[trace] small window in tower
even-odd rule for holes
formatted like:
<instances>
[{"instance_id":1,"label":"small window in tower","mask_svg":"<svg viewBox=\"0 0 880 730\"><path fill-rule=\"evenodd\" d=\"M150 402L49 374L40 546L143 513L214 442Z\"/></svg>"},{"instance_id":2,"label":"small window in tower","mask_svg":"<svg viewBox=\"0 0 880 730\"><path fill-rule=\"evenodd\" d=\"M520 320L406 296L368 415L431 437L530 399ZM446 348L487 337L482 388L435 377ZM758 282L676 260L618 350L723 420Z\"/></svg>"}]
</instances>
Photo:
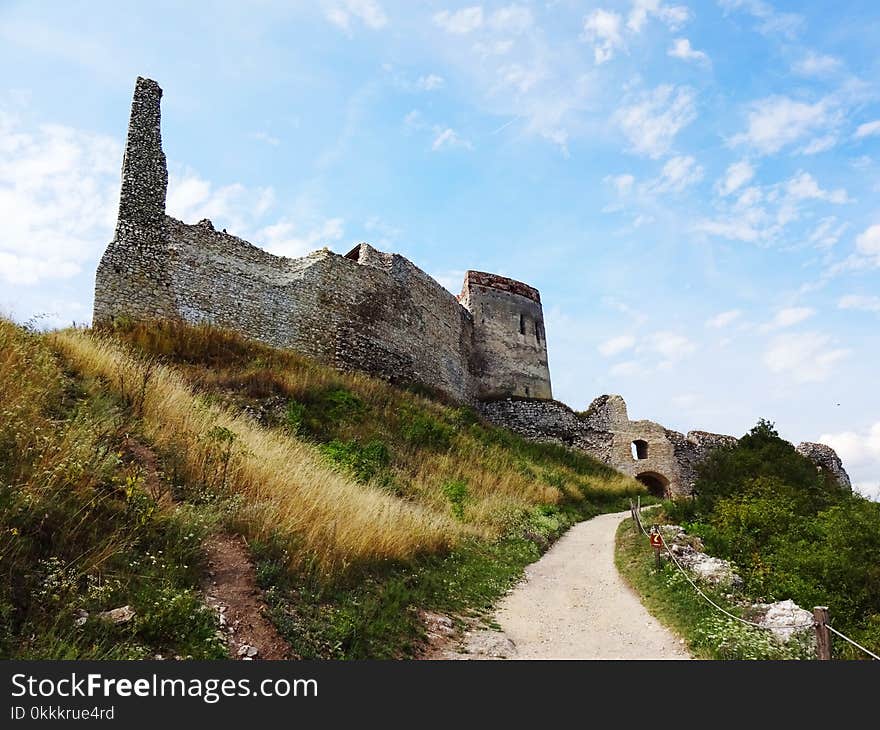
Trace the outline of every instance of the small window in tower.
<instances>
[{"instance_id":1,"label":"small window in tower","mask_svg":"<svg viewBox=\"0 0 880 730\"><path fill-rule=\"evenodd\" d=\"M519 330L520 334L525 335L525 318L523 314L520 314L519 321Z\"/></svg>"},{"instance_id":2,"label":"small window in tower","mask_svg":"<svg viewBox=\"0 0 880 730\"><path fill-rule=\"evenodd\" d=\"M528 386L525 386L525 396L528 397L530 396L530 391Z\"/></svg>"},{"instance_id":3,"label":"small window in tower","mask_svg":"<svg viewBox=\"0 0 880 730\"><path fill-rule=\"evenodd\" d=\"M647 459L648 455L648 445L646 441L639 439L633 441L631 445L632 455L634 460L640 460Z\"/></svg>"},{"instance_id":4,"label":"small window in tower","mask_svg":"<svg viewBox=\"0 0 880 730\"><path fill-rule=\"evenodd\" d=\"M536 340L540 343L544 339L544 335L543 326L542 322L536 320L535 325L535 330Z\"/></svg>"}]
</instances>

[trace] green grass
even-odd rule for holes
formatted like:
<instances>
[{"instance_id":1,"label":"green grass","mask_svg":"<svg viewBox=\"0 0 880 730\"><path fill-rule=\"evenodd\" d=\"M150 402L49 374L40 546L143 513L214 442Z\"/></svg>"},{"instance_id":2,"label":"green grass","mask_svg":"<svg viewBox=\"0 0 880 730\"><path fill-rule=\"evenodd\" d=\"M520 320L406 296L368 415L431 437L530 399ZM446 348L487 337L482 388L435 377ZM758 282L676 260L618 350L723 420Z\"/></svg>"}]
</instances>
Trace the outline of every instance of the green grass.
<instances>
[{"instance_id":1,"label":"green grass","mask_svg":"<svg viewBox=\"0 0 880 730\"><path fill-rule=\"evenodd\" d=\"M194 510L169 508L167 483L147 478L141 466L125 448L139 435L123 404L105 394L98 383L74 380L37 337L0 320L0 391L4 392L0 424L0 658L59 659L116 659L147 658L156 653L204 658L224 657L227 651L217 638L214 618L204 606L198 589L201 572L201 540L208 530L208 520ZM117 626L98 617L99 612L129 604L135 611L134 619ZM75 620L88 616L81 626Z\"/></svg>"},{"instance_id":2,"label":"green grass","mask_svg":"<svg viewBox=\"0 0 880 730\"><path fill-rule=\"evenodd\" d=\"M648 611L675 634L683 638L689 651L694 658L723 660L740 659L797 659L812 658L811 650L803 645L784 646L775 641L767 631L749 627L723 615L700 596L675 566L664 560L659 571L656 567L654 554L645 537L630 519L622 521L617 531L615 551L615 563L621 575L635 591ZM705 585L699 586L719 605L738 616L740 609L719 592ZM643 515L646 529L650 521Z\"/></svg>"},{"instance_id":3,"label":"green grass","mask_svg":"<svg viewBox=\"0 0 880 730\"><path fill-rule=\"evenodd\" d=\"M526 566L538 559L545 550L574 523L607 511L624 509L624 498L599 498L593 503L585 501L576 507L559 508L552 506L537 508L525 515L502 537L489 541L473 539L463 542L447 555L431 557L411 565L388 566L343 585L324 586L302 575L292 575L284 571L285 556L272 541L252 546L258 563L260 585L265 589L273 621L298 654L304 658L362 659L367 658L404 658L417 654L424 641L424 629L417 609L429 610L488 624L493 606L521 577Z\"/></svg>"},{"instance_id":4,"label":"green grass","mask_svg":"<svg viewBox=\"0 0 880 730\"><path fill-rule=\"evenodd\" d=\"M339 373L286 351L272 349L213 328L127 323L105 339L83 332L41 336L0 321L0 658L140 658L154 655L212 658L226 655L214 619L202 600L203 541L217 530L246 535L276 624L300 656L328 658L405 657L417 652L423 638L420 609L479 619L571 523L621 508L644 487L585 455L554 444L536 444L482 421L471 408L427 398L424 389L402 390L361 375ZM244 490L240 484L281 447L289 458L272 461L259 486L291 471L307 481L309 504L297 489ZM418 516L398 529L401 548L383 553L372 547L388 536L398 513ZM114 627L95 614L127 604L135 608L136 619ZM156 462L150 468L129 451L134 441ZM375 511L342 512L339 498ZM223 409L224 418L196 420L214 408ZM352 521L363 539L342 541L353 534ZM82 626L74 623L83 610L90 616ZM183 429L198 422L198 433ZM321 550L335 560L319 560Z\"/></svg>"}]
</instances>

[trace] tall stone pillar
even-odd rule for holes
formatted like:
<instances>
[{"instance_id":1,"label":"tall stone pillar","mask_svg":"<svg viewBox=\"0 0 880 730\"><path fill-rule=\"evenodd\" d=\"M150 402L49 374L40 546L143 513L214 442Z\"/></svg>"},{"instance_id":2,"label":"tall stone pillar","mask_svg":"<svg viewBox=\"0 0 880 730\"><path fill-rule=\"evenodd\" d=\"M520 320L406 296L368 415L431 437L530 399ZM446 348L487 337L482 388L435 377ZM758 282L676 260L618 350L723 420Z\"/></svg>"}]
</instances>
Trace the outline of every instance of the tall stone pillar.
<instances>
[{"instance_id":1,"label":"tall stone pillar","mask_svg":"<svg viewBox=\"0 0 880 730\"><path fill-rule=\"evenodd\" d=\"M102 257L96 276L94 319L95 324L121 316L137 318L160 318L174 316L175 311L169 259L171 255L165 211L168 177L166 160L161 144L160 107L162 90L154 80L138 77L134 92L122 169L120 200L115 235Z\"/></svg>"}]
</instances>

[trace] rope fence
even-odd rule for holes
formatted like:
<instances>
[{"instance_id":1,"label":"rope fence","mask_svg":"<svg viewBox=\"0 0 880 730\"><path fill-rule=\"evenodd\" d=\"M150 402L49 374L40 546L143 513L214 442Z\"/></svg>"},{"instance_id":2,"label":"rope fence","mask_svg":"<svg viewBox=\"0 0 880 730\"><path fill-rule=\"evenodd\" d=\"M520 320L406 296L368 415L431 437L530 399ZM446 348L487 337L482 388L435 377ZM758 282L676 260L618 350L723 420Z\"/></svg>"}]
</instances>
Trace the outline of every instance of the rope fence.
<instances>
[{"instance_id":1,"label":"rope fence","mask_svg":"<svg viewBox=\"0 0 880 730\"><path fill-rule=\"evenodd\" d=\"M659 535L662 546L668 554L672 562L698 594L715 609L728 617L748 626L771 631L775 629L786 630L804 630L808 625L804 623L798 624L769 626L745 619L730 612L719 605L699 587L679 562L663 536L659 528L655 534ZM832 627L827 621L828 607L816 607L813 612L814 618L812 623L817 635L817 643L820 659L831 659L831 653L830 632L836 635L876 660L880 661L879 656ZM641 520L641 506L639 498L637 503L630 500L632 519L642 533L650 539L651 535L645 529Z\"/></svg>"}]
</instances>

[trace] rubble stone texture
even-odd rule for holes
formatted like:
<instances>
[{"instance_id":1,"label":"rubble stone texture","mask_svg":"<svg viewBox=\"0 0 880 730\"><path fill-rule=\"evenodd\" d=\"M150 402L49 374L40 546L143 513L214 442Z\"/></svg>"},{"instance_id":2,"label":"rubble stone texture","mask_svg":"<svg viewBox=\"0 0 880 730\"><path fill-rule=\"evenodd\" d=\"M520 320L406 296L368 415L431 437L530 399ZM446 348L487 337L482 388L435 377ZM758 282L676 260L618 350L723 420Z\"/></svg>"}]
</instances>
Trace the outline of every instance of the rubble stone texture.
<instances>
[{"instance_id":1,"label":"rubble stone texture","mask_svg":"<svg viewBox=\"0 0 880 730\"><path fill-rule=\"evenodd\" d=\"M120 317L174 319L229 328L272 345L290 348L339 369L361 371L398 383L420 383L478 409L486 419L535 440L556 442L585 451L611 466L644 482L657 496L691 494L697 465L711 449L736 442L732 437L692 430L686 436L649 421L629 421L625 400L617 395L600 395L583 414L553 400L540 292L526 284L491 273L468 271L458 298L404 257L362 243L343 256L324 249L296 259L275 256L239 238L216 230L209 219L190 225L165 215L168 174L160 130L161 89L155 81L138 77L135 87L123 164L119 212L115 234L96 270L94 321L97 325ZM801 444L799 450L849 488L849 480L835 451L820 444Z\"/></svg>"}]
</instances>

